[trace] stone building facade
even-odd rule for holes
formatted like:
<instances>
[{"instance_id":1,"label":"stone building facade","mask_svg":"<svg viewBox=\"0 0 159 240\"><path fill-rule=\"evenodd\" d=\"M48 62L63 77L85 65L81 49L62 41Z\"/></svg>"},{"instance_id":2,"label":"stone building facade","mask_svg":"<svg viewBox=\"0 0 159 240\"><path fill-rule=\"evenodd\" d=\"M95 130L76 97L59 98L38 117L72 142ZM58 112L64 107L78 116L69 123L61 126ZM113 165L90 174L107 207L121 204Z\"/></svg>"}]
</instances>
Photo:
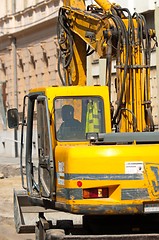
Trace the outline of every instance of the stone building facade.
<instances>
[{"instance_id":1,"label":"stone building facade","mask_svg":"<svg viewBox=\"0 0 159 240\"><path fill-rule=\"evenodd\" d=\"M57 71L57 58L58 53L56 31L58 11L59 7L63 2L59 0L50 0L40 1L36 0L20 1L11 1L1 0L2 7L0 14L0 114L1 118L0 127L0 154L14 155L14 143L15 143L13 131L8 129L6 125L6 111L10 108L17 107L20 113L22 112L23 96L28 93L31 88L46 85L50 86L60 84ZM20 136L18 136L18 145L20 141ZM6 150L10 148L10 153Z\"/></svg>"},{"instance_id":2,"label":"stone building facade","mask_svg":"<svg viewBox=\"0 0 159 240\"><path fill-rule=\"evenodd\" d=\"M7 128L6 119L6 113L9 108L17 107L20 113L22 112L23 96L28 93L31 88L45 85L49 86L62 84L61 83L58 76L57 65L58 51L56 31L57 25L57 20L59 7L63 4L63 0L1 0L0 19L0 115L1 119L0 124L0 155L10 155L14 156L14 148L15 140L13 131ZM159 119L158 108L158 90L159 92L158 81L156 71L156 53L153 53L151 69L152 102L153 112L156 128L158 128ZM101 71L99 62L95 55L88 60L87 70L88 68L88 84L99 84L99 76ZM154 17L154 11L146 12L148 20ZM18 130L18 139L17 141L20 145L20 133ZM112 81L112 90L115 96L114 84ZM93 0L87 0L86 3L93 3ZM154 26L154 22L148 21L150 24Z\"/></svg>"}]
</instances>

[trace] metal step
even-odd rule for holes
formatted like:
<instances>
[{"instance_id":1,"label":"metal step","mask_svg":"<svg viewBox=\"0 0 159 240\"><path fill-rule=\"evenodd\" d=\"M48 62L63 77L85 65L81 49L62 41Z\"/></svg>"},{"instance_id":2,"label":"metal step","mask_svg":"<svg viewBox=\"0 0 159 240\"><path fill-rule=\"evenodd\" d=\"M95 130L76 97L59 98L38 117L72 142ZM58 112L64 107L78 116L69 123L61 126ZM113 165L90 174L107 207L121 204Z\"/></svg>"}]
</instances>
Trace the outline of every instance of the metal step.
<instances>
[{"instance_id":1,"label":"metal step","mask_svg":"<svg viewBox=\"0 0 159 240\"><path fill-rule=\"evenodd\" d=\"M26 191L24 190L19 190L21 191L14 190L14 220L17 233L34 233L35 231L35 225L38 220L38 217L39 213L47 213L54 212L54 210L50 209L46 209L45 207L41 206L34 206Z\"/></svg>"}]
</instances>

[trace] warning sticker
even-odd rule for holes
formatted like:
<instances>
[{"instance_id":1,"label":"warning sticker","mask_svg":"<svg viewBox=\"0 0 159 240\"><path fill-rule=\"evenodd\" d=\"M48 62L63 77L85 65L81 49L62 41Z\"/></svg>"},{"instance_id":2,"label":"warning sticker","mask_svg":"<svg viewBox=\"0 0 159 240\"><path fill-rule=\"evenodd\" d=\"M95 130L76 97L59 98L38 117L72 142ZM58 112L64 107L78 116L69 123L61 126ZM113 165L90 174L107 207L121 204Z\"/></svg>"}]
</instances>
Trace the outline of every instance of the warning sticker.
<instances>
[{"instance_id":1,"label":"warning sticker","mask_svg":"<svg viewBox=\"0 0 159 240\"><path fill-rule=\"evenodd\" d=\"M125 173L128 174L143 174L144 167L143 162L139 161L140 162L125 162Z\"/></svg>"}]
</instances>

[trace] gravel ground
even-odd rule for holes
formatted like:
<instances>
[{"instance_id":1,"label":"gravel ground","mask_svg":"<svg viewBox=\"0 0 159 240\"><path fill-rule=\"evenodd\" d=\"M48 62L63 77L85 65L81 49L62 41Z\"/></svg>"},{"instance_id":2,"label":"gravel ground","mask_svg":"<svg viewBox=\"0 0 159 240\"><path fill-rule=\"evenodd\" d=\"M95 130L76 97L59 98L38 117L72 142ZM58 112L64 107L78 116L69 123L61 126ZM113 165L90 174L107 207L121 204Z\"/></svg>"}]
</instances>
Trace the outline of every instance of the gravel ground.
<instances>
[{"instance_id":1,"label":"gravel ground","mask_svg":"<svg viewBox=\"0 0 159 240\"><path fill-rule=\"evenodd\" d=\"M14 222L13 217L13 189L21 189L21 181L19 167L19 159L17 158L8 158L1 156L0 157L0 240L14 240L12 239L19 240L30 240L35 239L34 234L17 234L15 230Z\"/></svg>"},{"instance_id":2,"label":"gravel ground","mask_svg":"<svg viewBox=\"0 0 159 240\"><path fill-rule=\"evenodd\" d=\"M19 159L17 158L9 158L1 156L0 157L0 240L30 240L35 239L35 235L33 234L17 234L15 229L13 217L13 191L14 189L18 190L22 190L21 183L20 171L19 166ZM55 224L57 219L71 219L77 224L81 223L81 221L82 217L78 215L74 215L67 213L55 211L53 212L55 213L47 214L46 215L47 218L52 220L53 224ZM26 221L26 223L29 218L29 221L32 220L32 225L36 218L35 214L30 216L27 216Z\"/></svg>"}]
</instances>

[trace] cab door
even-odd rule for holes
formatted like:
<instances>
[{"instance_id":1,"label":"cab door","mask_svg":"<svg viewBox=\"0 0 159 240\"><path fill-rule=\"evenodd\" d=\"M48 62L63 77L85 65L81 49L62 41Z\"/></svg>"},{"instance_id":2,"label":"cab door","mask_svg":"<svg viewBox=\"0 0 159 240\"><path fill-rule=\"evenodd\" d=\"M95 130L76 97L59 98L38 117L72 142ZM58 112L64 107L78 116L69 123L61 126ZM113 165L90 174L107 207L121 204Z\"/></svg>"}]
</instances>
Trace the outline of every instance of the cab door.
<instances>
[{"instance_id":1,"label":"cab door","mask_svg":"<svg viewBox=\"0 0 159 240\"><path fill-rule=\"evenodd\" d=\"M53 155L52 144L50 128L50 117L48 109L48 105L47 98L44 96L38 96L37 101L37 127L38 147L39 168L39 188L40 194L44 197L48 197L53 199L55 195L55 189L54 170L54 160Z\"/></svg>"}]
</instances>

